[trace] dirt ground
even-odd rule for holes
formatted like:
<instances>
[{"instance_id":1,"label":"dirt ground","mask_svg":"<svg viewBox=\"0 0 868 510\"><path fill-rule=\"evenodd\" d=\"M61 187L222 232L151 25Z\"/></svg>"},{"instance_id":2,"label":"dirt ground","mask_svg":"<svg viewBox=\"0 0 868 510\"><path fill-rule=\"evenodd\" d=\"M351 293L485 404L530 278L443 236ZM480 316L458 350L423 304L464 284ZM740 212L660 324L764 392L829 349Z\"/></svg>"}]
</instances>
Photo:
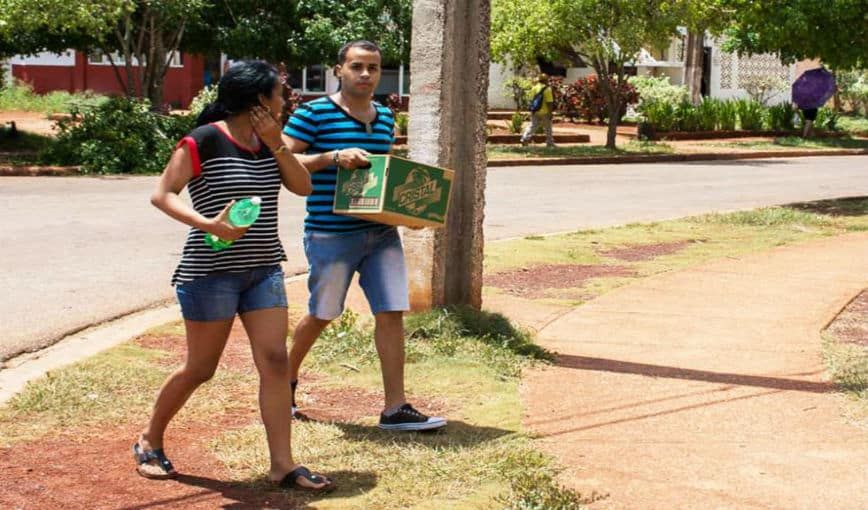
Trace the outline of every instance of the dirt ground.
<instances>
[{"instance_id":1,"label":"dirt ground","mask_svg":"<svg viewBox=\"0 0 868 510\"><path fill-rule=\"evenodd\" d=\"M14 120L18 129L24 131L45 135L55 135L53 128L55 122L47 118L45 114L36 112L6 111L0 111L0 125L4 125Z\"/></svg>"},{"instance_id":2,"label":"dirt ground","mask_svg":"<svg viewBox=\"0 0 868 510\"><path fill-rule=\"evenodd\" d=\"M265 482L245 483L233 481L223 465L209 450L208 443L225 433L259 423L259 413L256 406L238 405L221 415L211 416L208 422L177 419L170 426L166 436L167 452L181 474L176 480L158 481L144 479L136 473L130 448L147 420L147 410L123 423L108 424L98 430L58 430L56 434L0 450L0 509L142 509L157 508L214 509L308 508L317 497L268 487ZM303 373L298 397L305 419L319 421L355 422L365 417L376 416L382 407L382 392L349 386L336 386L326 375ZM254 370L248 340L240 322L236 320L218 369L249 373ZM184 357L185 342L182 334L149 334L136 339L135 344L171 353L161 362L169 366L179 366ZM447 405L439 399L412 395L413 402L436 413L448 412ZM338 480L353 473L326 473ZM250 395L239 395L234 401L250 400Z\"/></svg>"}]
</instances>

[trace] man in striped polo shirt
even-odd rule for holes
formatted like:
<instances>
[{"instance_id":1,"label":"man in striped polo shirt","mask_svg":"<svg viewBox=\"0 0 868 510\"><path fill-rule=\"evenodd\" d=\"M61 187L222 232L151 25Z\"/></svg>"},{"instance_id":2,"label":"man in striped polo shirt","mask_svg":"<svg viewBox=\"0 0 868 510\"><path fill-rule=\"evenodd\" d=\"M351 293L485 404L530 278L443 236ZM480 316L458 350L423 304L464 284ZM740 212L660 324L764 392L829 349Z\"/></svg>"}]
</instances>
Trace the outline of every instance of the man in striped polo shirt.
<instances>
[{"instance_id":1,"label":"man in striped polo shirt","mask_svg":"<svg viewBox=\"0 0 868 510\"><path fill-rule=\"evenodd\" d=\"M394 117L390 110L372 100L381 76L381 53L378 46L368 41L355 41L342 46L334 71L340 82L340 90L334 94L302 104L289 119L284 130L285 142L312 174L313 192L307 199L304 246L310 269L308 284L310 292L309 313L295 328L290 356L290 372L294 396L301 363L325 327L342 313L347 291L355 272L360 273L360 282L375 318L375 341L381 364L385 394L385 404L378 427L389 430L428 430L446 426L443 418L426 416L407 403L404 390L404 351L403 312L409 309L407 277L401 240L395 227L332 213L337 167L356 169L367 165L367 154L388 154L394 141Z\"/></svg>"}]
</instances>

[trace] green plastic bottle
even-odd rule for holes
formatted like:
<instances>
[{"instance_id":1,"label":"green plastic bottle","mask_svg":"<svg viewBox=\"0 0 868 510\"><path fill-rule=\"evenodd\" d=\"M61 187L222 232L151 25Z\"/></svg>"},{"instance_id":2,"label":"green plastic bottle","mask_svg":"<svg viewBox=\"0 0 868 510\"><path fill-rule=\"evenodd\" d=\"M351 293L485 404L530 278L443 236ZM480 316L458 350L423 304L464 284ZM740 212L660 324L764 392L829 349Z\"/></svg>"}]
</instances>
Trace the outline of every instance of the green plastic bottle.
<instances>
[{"instance_id":1,"label":"green plastic bottle","mask_svg":"<svg viewBox=\"0 0 868 510\"><path fill-rule=\"evenodd\" d=\"M228 215L228 222L236 227L248 227L254 223L259 216L261 211L261 198L256 196L237 201L231 208ZM234 241L225 240L221 239L214 234L206 233L204 240L207 245L211 247L214 251L221 251L230 247Z\"/></svg>"}]
</instances>

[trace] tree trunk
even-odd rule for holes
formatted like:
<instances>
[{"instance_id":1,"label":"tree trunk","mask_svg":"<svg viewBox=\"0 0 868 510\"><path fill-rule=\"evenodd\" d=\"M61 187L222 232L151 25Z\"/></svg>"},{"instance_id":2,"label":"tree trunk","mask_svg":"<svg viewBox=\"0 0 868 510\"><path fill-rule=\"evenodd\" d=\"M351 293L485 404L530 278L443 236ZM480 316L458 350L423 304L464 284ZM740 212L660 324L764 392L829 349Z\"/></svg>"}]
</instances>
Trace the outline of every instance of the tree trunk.
<instances>
[{"instance_id":1,"label":"tree trunk","mask_svg":"<svg viewBox=\"0 0 868 510\"><path fill-rule=\"evenodd\" d=\"M699 30L689 32L687 36L687 44L685 68L685 81L688 88L690 100L693 104L699 104L702 98L701 91L701 86L703 71L704 41L704 32Z\"/></svg>"},{"instance_id":2,"label":"tree trunk","mask_svg":"<svg viewBox=\"0 0 868 510\"><path fill-rule=\"evenodd\" d=\"M608 123L606 147L613 150L616 148L617 127L620 120L621 99L616 88L613 87L609 67L609 62L603 59L593 58L593 66L597 74L598 83L606 99L609 114L608 119ZM620 80L614 84L617 87L623 79L623 66L618 66L617 74Z\"/></svg>"}]
</instances>

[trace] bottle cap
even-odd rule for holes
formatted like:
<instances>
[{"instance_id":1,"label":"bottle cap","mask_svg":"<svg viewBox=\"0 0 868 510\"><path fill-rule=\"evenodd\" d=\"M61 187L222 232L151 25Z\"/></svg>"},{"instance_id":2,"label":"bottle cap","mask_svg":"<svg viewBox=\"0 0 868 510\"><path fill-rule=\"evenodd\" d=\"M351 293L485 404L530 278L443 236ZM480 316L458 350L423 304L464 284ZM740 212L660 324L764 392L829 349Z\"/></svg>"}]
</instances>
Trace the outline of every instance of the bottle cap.
<instances>
[{"instance_id":1,"label":"bottle cap","mask_svg":"<svg viewBox=\"0 0 868 510\"><path fill-rule=\"evenodd\" d=\"M254 205L261 205L262 200L261 197L257 196L254 196L250 198L250 202Z\"/></svg>"}]
</instances>

